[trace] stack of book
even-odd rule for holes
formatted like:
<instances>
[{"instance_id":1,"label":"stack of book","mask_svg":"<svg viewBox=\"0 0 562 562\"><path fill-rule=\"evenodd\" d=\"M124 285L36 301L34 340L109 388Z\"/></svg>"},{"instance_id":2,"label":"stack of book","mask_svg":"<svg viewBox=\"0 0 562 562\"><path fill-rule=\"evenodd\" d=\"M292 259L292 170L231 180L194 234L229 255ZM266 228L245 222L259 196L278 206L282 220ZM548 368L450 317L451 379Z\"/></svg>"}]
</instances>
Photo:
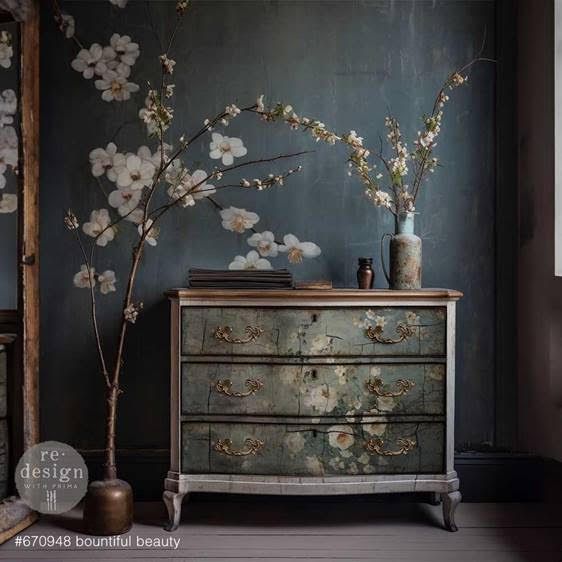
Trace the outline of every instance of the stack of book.
<instances>
[{"instance_id":1,"label":"stack of book","mask_svg":"<svg viewBox=\"0 0 562 562\"><path fill-rule=\"evenodd\" d=\"M236 289L289 289L293 288L293 280L292 275L287 269L269 270L224 270L202 269L189 269L188 283L190 288L213 288Z\"/></svg>"}]
</instances>

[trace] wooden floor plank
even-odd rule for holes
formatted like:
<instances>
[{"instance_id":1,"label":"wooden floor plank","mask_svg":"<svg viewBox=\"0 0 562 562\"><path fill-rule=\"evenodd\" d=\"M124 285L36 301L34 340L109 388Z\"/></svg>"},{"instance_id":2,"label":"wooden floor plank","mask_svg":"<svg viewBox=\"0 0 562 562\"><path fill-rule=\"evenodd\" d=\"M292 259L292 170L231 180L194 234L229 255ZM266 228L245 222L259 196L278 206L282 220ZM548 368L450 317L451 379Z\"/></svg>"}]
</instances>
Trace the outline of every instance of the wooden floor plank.
<instances>
[{"instance_id":1,"label":"wooden floor plank","mask_svg":"<svg viewBox=\"0 0 562 562\"><path fill-rule=\"evenodd\" d=\"M303 560L315 560L323 562L340 561L407 562L459 562L514 562L560 562L560 554L544 552L538 553L534 551L524 552L478 552L477 554L469 552L455 553L445 552L419 552L414 555L412 553L380 552L374 553L370 552L361 557L354 554L335 556L331 554L319 557L305 553L298 557L277 556L276 553L257 553L255 557L249 557L245 554L237 554L215 555L211 553L202 553L193 557L180 556L172 557L165 553L156 557L146 553L129 553L125 556L116 557L115 553L93 551L80 553L79 557L70 552L65 558L57 554L37 553L23 557L12 557L8 559L12 562L26 562L36 560L59 562L64 560L79 561L91 560L109 562L119 562L123 560L139 560L143 562L152 561L158 562L169 561L195 562L199 561L222 562L244 560L257 560L271 562L277 562Z\"/></svg>"},{"instance_id":2,"label":"wooden floor plank","mask_svg":"<svg viewBox=\"0 0 562 562\"><path fill-rule=\"evenodd\" d=\"M459 533L450 533L442 529L440 508L425 504L324 501L278 498L255 498L249 501L195 501L184 506L184 516L177 532L170 534L161 529L164 519L163 507L160 503L137 504L135 508L136 521L131 533L131 548L110 551L93 548L49 549L33 549L17 547L13 538L0 548L0 560L23 561L99 560L108 562L121 560L190 561L264 560L268 562L305 560L332 561L372 560L378 562L466 562L562 562L562 508L555 504L460 504L457 519L460 529ZM21 535L61 536L88 537L81 534L81 511L74 510L62 516L44 517ZM172 537L180 540L178 550L162 549L157 551L136 548L136 537L168 540Z\"/></svg>"}]
</instances>

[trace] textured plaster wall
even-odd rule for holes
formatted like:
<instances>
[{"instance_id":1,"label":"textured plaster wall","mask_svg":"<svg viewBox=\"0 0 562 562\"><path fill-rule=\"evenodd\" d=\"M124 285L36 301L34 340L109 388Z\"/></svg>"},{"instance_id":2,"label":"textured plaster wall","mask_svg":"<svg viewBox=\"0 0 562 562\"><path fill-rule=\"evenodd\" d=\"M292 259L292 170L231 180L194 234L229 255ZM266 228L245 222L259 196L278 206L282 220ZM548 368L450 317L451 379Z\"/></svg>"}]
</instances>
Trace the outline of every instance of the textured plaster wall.
<instances>
[{"instance_id":1,"label":"textured plaster wall","mask_svg":"<svg viewBox=\"0 0 562 562\"><path fill-rule=\"evenodd\" d=\"M389 107L400 121L404 133L411 138L419 128L419 116L431 108L436 91L450 70L474 57L487 33L487 55L494 56L494 3L485 1L403 2L341 1L274 1L202 2L195 4L177 38L175 82L177 103L175 133L191 130L230 102L252 103L260 92L274 100L289 100L301 114L319 117L338 131L356 129L376 148ZM63 39L51 22L50 3L43 3L42 55L41 224L42 295L41 410L43 438L57 439L90 449L102 445L103 386L97 369L87 312L87 294L72 287L72 277L82 262L74 243L62 225L62 210L70 206L83 216L107 204L89 171L88 152L112 139L125 151L146 143L137 114L145 96L140 93L124 104L106 104L92 85L69 67L76 50L71 42ZM458 314L457 442L460 448L494 441L494 305L495 271L494 240L494 67L484 64L474 69L468 87L452 93L438 149L443 164L427 185L418 203L417 231L424 239L424 285L457 288L465 292ZM357 181L347 176L343 150L319 145L283 127L269 127L250 119L239 119L227 132L244 139L251 158L304 149L317 150L304 161L304 171L284 188L259 194L237 190L216 196L222 203L255 210L262 218L259 227L281 233L290 232L321 245L322 257L292 268L297 279L331 278L335 286L354 286L357 256L375 256L378 288L385 286L378 258L379 237L392 228L390 217L368 204ZM244 238L225 231L211 205L174 213L164 226L158 248L148 248L136 292L146 307L128 342L119 423L119 447L168 447L168 306L162 294L167 288L184 285L189 266L223 267L235 255L249 251ZM147 18L147 2L131 2L123 12L106 2L65 2L76 19L77 33L85 43L107 43L112 32L129 33L141 46L141 55L132 72L137 84L156 77L159 40L169 29L174 2L150 2L152 24ZM103 298L100 316L104 332L110 336L119 313L129 235L123 230L116 241L98 252L99 268L117 271L119 292ZM205 143L193 153L192 160L209 166Z\"/></svg>"}]
</instances>

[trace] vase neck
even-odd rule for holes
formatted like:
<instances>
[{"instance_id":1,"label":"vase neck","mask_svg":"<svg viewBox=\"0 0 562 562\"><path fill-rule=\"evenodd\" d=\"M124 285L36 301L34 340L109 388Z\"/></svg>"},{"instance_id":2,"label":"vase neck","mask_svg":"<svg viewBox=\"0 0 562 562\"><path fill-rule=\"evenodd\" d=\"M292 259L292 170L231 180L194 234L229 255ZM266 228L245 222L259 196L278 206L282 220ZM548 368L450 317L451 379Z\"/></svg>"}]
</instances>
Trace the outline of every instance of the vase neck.
<instances>
[{"instance_id":1,"label":"vase neck","mask_svg":"<svg viewBox=\"0 0 562 562\"><path fill-rule=\"evenodd\" d=\"M395 230L396 234L414 234L414 222L415 214L411 212L407 212L405 213L399 213L395 218Z\"/></svg>"}]
</instances>

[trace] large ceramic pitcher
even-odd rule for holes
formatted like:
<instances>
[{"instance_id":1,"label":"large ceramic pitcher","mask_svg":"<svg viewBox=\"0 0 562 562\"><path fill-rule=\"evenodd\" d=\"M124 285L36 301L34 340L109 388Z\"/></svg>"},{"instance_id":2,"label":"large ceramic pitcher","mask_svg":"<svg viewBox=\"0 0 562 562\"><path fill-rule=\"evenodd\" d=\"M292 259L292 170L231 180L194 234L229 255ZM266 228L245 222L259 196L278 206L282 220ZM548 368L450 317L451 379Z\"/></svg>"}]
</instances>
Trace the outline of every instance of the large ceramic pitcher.
<instances>
[{"instance_id":1,"label":"large ceramic pitcher","mask_svg":"<svg viewBox=\"0 0 562 562\"><path fill-rule=\"evenodd\" d=\"M385 276L389 284L390 289L421 289L422 259L422 240L414 234L414 220L415 214L411 212L398 213L395 219L395 234L386 233L381 240L381 260ZM390 261L390 271L387 270L384 258L384 241L386 237L390 237L390 247L389 251Z\"/></svg>"}]
</instances>

